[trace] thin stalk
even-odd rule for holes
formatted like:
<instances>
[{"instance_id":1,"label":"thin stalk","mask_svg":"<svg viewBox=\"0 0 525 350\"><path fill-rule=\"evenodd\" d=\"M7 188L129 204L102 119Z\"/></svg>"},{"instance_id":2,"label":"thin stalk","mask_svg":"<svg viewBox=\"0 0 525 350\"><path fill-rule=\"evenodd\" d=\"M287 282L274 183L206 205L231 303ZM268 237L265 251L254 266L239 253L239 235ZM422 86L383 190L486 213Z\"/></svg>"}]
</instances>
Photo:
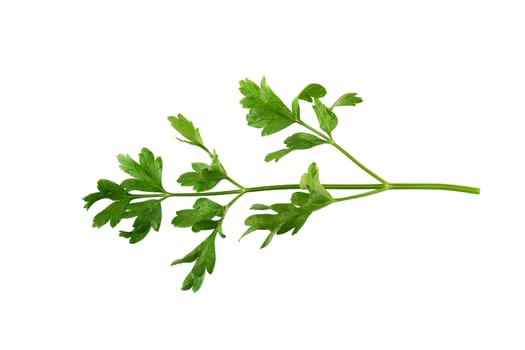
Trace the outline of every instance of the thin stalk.
<instances>
[{"instance_id":1,"label":"thin stalk","mask_svg":"<svg viewBox=\"0 0 525 350\"><path fill-rule=\"evenodd\" d=\"M301 120L298 120L297 123L302 126L314 133L321 137L324 140L329 143L330 141L330 137L317 130Z\"/></svg>"},{"instance_id":2,"label":"thin stalk","mask_svg":"<svg viewBox=\"0 0 525 350\"><path fill-rule=\"evenodd\" d=\"M466 193L475 194L480 194L480 189L478 188L466 186L445 184L433 183L395 183L390 185L390 189L399 190L442 190L462 192Z\"/></svg>"},{"instance_id":3,"label":"thin stalk","mask_svg":"<svg viewBox=\"0 0 525 350\"><path fill-rule=\"evenodd\" d=\"M335 142L331 136L332 135L326 135L301 120L298 120L297 123L302 126L319 136L325 141L329 144L333 146L342 153L355 164L364 171L371 176L383 184L387 184L388 182L372 171L365 166L349 153Z\"/></svg>"},{"instance_id":4,"label":"thin stalk","mask_svg":"<svg viewBox=\"0 0 525 350\"><path fill-rule=\"evenodd\" d=\"M328 190L379 190L383 191L388 190L440 190L460 192L472 194L480 194L480 189L475 187L450 184L432 183L392 183L388 184L322 184ZM227 190L223 191L195 192L188 193L182 192L150 193L152 194L133 194L132 198L153 198L184 197L199 197L210 196L233 195L242 195L246 193L282 190L301 190L299 184L284 184L280 185L269 185L265 186L249 187L242 189ZM362 197L362 194L357 196L356 198Z\"/></svg>"},{"instance_id":5,"label":"thin stalk","mask_svg":"<svg viewBox=\"0 0 525 350\"><path fill-rule=\"evenodd\" d=\"M241 191L225 206L225 210L224 215L225 217L226 212L240 197L246 193L245 191Z\"/></svg>"},{"instance_id":6,"label":"thin stalk","mask_svg":"<svg viewBox=\"0 0 525 350\"><path fill-rule=\"evenodd\" d=\"M334 202L339 202L354 199L360 198L372 195L388 190L388 189L386 186L384 187L369 191L354 195L338 198L334 199Z\"/></svg>"},{"instance_id":7,"label":"thin stalk","mask_svg":"<svg viewBox=\"0 0 525 350\"><path fill-rule=\"evenodd\" d=\"M229 176L225 179L237 187L242 190L246 188L245 187L241 185L230 177Z\"/></svg>"},{"instance_id":8,"label":"thin stalk","mask_svg":"<svg viewBox=\"0 0 525 350\"><path fill-rule=\"evenodd\" d=\"M216 157L218 158L218 155L215 154L209 151L210 150L203 145L196 145L199 147L203 149L208 155L212 160ZM228 181L234 185L235 186L242 190L243 188L244 190L244 186L243 186L229 176L227 176L226 179Z\"/></svg>"},{"instance_id":9,"label":"thin stalk","mask_svg":"<svg viewBox=\"0 0 525 350\"><path fill-rule=\"evenodd\" d=\"M331 140L330 138L329 143L337 149L353 162L355 164L364 171L374 178L379 181L383 184L387 184L387 181L382 178L372 171L365 166L354 157L350 154L344 149L340 146L332 139Z\"/></svg>"},{"instance_id":10,"label":"thin stalk","mask_svg":"<svg viewBox=\"0 0 525 350\"><path fill-rule=\"evenodd\" d=\"M220 235L223 239L226 237L223 232L222 225L228 211L231 206L242 196L246 193L246 192L242 190L225 206L224 207L224 212L222 213L222 217L219 222L216 230Z\"/></svg>"}]
</instances>

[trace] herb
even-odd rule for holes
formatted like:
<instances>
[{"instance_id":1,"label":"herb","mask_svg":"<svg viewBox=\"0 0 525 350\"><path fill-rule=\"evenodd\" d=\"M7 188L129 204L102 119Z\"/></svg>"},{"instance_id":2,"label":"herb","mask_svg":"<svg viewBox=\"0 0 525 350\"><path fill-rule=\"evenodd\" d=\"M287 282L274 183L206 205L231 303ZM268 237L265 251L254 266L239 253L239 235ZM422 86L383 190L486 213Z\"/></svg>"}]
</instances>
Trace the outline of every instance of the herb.
<instances>
[{"instance_id":1,"label":"herb","mask_svg":"<svg viewBox=\"0 0 525 350\"><path fill-rule=\"evenodd\" d=\"M276 236L290 232L295 236L313 213L331 204L372 195L389 190L411 189L426 190L443 190L480 194L480 188L447 184L423 183L390 183L362 164L335 141L332 134L339 122L334 107L355 106L363 101L356 93L347 93L337 98L330 107L321 101L328 91L318 83L306 86L293 100L290 108L273 92L264 77L259 85L248 79L241 81L239 89L243 96L240 104L249 111L246 117L249 126L260 129L263 136L279 133L294 123L302 127L308 132L297 132L284 139L285 147L267 154L264 161L278 161L293 151L309 149L321 145L330 145L376 180L375 184L321 184L317 163L312 163L297 184L269 185L254 187L244 187L229 176L215 151L210 151L205 144L197 127L182 115L167 117L172 126L180 135L179 141L196 147L205 152L209 159L209 163L195 162L191 164L192 171L181 174L177 181L180 185L190 187L196 192L168 192L162 184L162 158L156 157L148 148L143 148L136 161L131 156L122 154L117 157L121 169L130 176L119 184L106 179L98 180L97 191L84 197L86 210L101 200L108 200L112 202L94 217L93 226L98 228L108 224L112 227L119 225L122 220L134 218L130 231L120 230L120 236L129 239L130 244L143 240L151 230L159 231L162 219L162 201L168 198L189 196L198 197L192 208L178 210L171 222L176 228L189 228L196 233L207 231L207 236L199 245L182 258L173 261L172 265L194 263L182 286L183 291L190 289L195 292L201 288L206 274L213 273L216 260L216 237L225 237L222 226L229 209L240 197L248 193L282 190L294 190L288 203L264 204L255 204L250 208L257 212L244 220L247 228L241 238L258 231L266 231L267 235L260 248L268 246ZM319 128L314 127L302 120L300 101L309 103L317 120ZM350 196L335 198L329 193L331 189L344 190L367 190ZM210 191L222 181L228 181L235 189L221 191ZM211 200L208 196L234 196L230 201L223 205Z\"/></svg>"}]
</instances>

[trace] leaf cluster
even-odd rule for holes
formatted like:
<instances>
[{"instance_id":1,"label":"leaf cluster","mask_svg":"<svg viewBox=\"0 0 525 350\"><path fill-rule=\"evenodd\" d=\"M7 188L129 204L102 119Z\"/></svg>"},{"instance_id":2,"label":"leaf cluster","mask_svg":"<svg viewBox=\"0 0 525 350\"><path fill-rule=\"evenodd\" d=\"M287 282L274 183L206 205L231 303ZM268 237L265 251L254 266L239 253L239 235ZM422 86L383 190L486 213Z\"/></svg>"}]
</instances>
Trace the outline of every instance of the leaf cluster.
<instances>
[{"instance_id":1,"label":"leaf cluster","mask_svg":"<svg viewBox=\"0 0 525 350\"><path fill-rule=\"evenodd\" d=\"M129 243L136 243L144 239L151 230L159 231L162 219L162 212L161 201L172 195L165 190L162 181L162 158L154 156L149 149L143 148L139 154L137 160L126 154L121 154L117 156L120 168L131 177L124 180L119 184L112 181L103 179L98 181L97 187L98 191L84 197L85 208L89 209L97 202L101 200L110 200L110 204L93 217L93 226L99 228L109 223L110 227L115 227L124 219L134 218L131 230L120 230L120 236L129 239ZM174 261L172 265L194 262L194 266L184 281L182 288L197 291L200 287L204 279L205 271L212 273L215 262L215 238L218 234L224 237L222 230L222 223L226 214L227 208L207 198L198 198L192 208L177 211L172 223L175 227L182 228L190 227L193 232L211 231L210 235L200 244L183 258ZM192 163L192 171L181 174L177 181L181 186L190 186L195 192L202 192L212 189L221 181L229 178L215 151L211 152L205 145L199 131L192 122L182 115L167 117L170 123L180 136L176 138L181 142L195 146L206 152L210 159L210 163L196 162Z\"/></svg>"},{"instance_id":2,"label":"leaf cluster","mask_svg":"<svg viewBox=\"0 0 525 350\"><path fill-rule=\"evenodd\" d=\"M263 76L260 87L249 79L241 80L239 89L245 97L240 102L243 107L250 110L246 118L249 125L256 128L262 128L262 136L270 135L288 127L295 122L296 117L274 92L270 88Z\"/></svg>"},{"instance_id":3,"label":"leaf cluster","mask_svg":"<svg viewBox=\"0 0 525 350\"><path fill-rule=\"evenodd\" d=\"M162 212L160 199L142 200L142 196L130 193L135 190L151 192L164 193L165 191L162 185L162 159L154 156L149 149L143 148L139 154L138 162L128 155L121 154L117 156L121 169L132 177L123 181L119 184L109 180L103 179L98 181L97 186L98 191L84 197L86 210L101 199L108 199L113 202L94 216L93 226L99 228L109 223L111 227L115 227L124 219L135 218L130 231L120 230L120 236L129 239L129 243L136 243L144 239L151 229L158 231L162 220Z\"/></svg>"},{"instance_id":4,"label":"leaf cluster","mask_svg":"<svg viewBox=\"0 0 525 350\"><path fill-rule=\"evenodd\" d=\"M211 157L212 159L210 164L202 163L200 162L192 163L192 167L193 171L184 173L178 178L177 182L184 186L190 186L197 192L201 192L209 190L213 188L222 180L226 179L228 177L224 168L218 159L218 157L214 152Z\"/></svg>"},{"instance_id":5,"label":"leaf cluster","mask_svg":"<svg viewBox=\"0 0 525 350\"><path fill-rule=\"evenodd\" d=\"M215 264L215 240L217 233L222 235L222 222L225 216L227 208L207 198L199 198L194 204L192 209L185 209L177 211L172 223L176 227L191 227L193 232L212 230L211 234L200 244L183 258L174 261L172 265L195 262L193 267L185 279L182 288L184 290L191 289L196 292L202 285L206 270L211 275Z\"/></svg>"},{"instance_id":6,"label":"leaf cluster","mask_svg":"<svg viewBox=\"0 0 525 350\"><path fill-rule=\"evenodd\" d=\"M296 123L307 127L312 133L299 132L288 137L283 141L286 147L270 153L266 155L265 161L277 161L293 151L308 149L324 144L333 142L332 133L338 124L338 119L333 109L340 106L354 106L363 101L356 93L346 93L341 96L329 107L320 100L328 93L322 85L314 83L308 85L293 99L290 110L278 96L272 91L263 76L260 86L248 79L241 81L239 90L245 96L240 102L243 107L249 110L246 118L249 126L262 129L262 136L274 134ZM320 128L323 132L316 131L301 119L300 100L311 103Z\"/></svg>"},{"instance_id":7,"label":"leaf cluster","mask_svg":"<svg viewBox=\"0 0 525 350\"><path fill-rule=\"evenodd\" d=\"M190 226L193 232L198 232L204 230L217 230L225 214L225 207L207 198L199 198L194 204L192 209L185 209L177 211L172 223L176 227L184 228Z\"/></svg>"},{"instance_id":8,"label":"leaf cluster","mask_svg":"<svg viewBox=\"0 0 525 350\"><path fill-rule=\"evenodd\" d=\"M313 212L322 208L333 202L333 198L320 183L317 164L313 163L309 167L308 172L303 175L299 186L309 192L294 192L291 197L290 203L279 203L271 205L257 204L252 205L251 209L256 210L270 210L274 212L273 214L264 213L251 215L244 221L248 228L244 233L241 238L257 230L265 230L270 231L260 248L266 247L273 240L274 236L286 233L291 231L294 236L303 226L308 218Z\"/></svg>"}]
</instances>

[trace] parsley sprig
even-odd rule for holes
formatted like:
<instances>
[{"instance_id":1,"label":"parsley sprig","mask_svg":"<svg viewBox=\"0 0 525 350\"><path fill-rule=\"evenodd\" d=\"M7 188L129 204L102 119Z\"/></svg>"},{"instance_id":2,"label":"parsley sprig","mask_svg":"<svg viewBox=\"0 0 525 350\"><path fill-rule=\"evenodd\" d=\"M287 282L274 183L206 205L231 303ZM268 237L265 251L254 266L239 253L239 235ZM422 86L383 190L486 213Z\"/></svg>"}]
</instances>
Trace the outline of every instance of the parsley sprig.
<instances>
[{"instance_id":1,"label":"parsley sprig","mask_svg":"<svg viewBox=\"0 0 525 350\"><path fill-rule=\"evenodd\" d=\"M238 199L248 193L283 190L294 190L288 203L256 204L250 206L256 213L247 217L245 221L247 228L240 239L257 231L266 231L267 235L260 248L268 246L276 236L290 232L295 236L313 213L334 203L365 197L389 190L443 190L480 194L480 188L448 184L424 183L390 183L365 166L335 141L332 134L339 122L334 108L357 105L363 101L356 93L345 93L329 105L321 101L327 94L326 88L318 84L309 84L292 100L290 108L274 93L264 77L259 85L248 79L240 81L239 89L243 96L240 104L249 111L246 117L249 126L260 129L262 137L283 131L294 123L306 130L285 137L284 148L268 153L265 158L266 162L279 161L290 153L323 145L330 145L378 182L370 184L322 184L316 163L312 162L297 184L267 185L255 187L245 187L230 177L215 150L211 151L205 144L197 127L181 114L167 118L179 135L178 140L204 151L210 159L209 163L195 162L191 164L192 171L183 172L176 181L182 186L191 187L194 192L170 192L165 189L162 180L163 160L144 147L138 155L138 161L128 155L121 154L116 157L121 169L131 177L117 183L103 178L97 182L97 191L84 197L86 210L101 200L109 200L110 204L93 217L93 226L98 228L107 225L115 227L127 219L134 219L129 230L120 230L120 235L133 244L143 240L151 230L159 231L162 220L162 201L172 197L198 197L191 208L177 210L170 224L177 228L190 228L194 233L207 232L203 241L183 257L173 261L171 265L194 264L182 285L182 289L198 291L203 284L206 273L211 274L214 270L216 259L216 237L225 238L223 223L229 210ZM301 116L301 102L310 104L318 124L318 128L307 123ZM367 190L362 192L343 197L334 197L329 193L331 189L344 190ZM229 182L235 189L220 191L211 191L222 181ZM225 204L221 204L207 197L231 195L233 198Z\"/></svg>"}]
</instances>

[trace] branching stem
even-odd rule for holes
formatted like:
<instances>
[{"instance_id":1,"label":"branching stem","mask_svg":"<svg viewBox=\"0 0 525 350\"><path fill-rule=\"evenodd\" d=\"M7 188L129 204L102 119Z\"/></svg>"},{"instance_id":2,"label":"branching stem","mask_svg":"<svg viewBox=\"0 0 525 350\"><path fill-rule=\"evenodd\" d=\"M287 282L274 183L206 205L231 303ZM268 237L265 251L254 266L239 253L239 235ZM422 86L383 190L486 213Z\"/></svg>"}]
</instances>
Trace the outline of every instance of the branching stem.
<instances>
[{"instance_id":1,"label":"branching stem","mask_svg":"<svg viewBox=\"0 0 525 350\"><path fill-rule=\"evenodd\" d=\"M336 200L339 201L358 198L378 193L389 190L440 190L460 192L472 194L480 194L480 188L451 184L431 183L389 183L385 184L322 184L328 190L373 190L368 192L363 193L347 197L343 197ZM158 198L160 197L164 199L170 197L201 197L210 196L233 195L239 195L234 199L236 200L241 196L247 193L282 190L301 190L299 184L283 184L281 185L273 185L250 187L239 189L220 191L198 192L189 193L185 192L172 192L144 194L133 194L133 198ZM233 200L229 205L233 204Z\"/></svg>"},{"instance_id":2,"label":"branching stem","mask_svg":"<svg viewBox=\"0 0 525 350\"><path fill-rule=\"evenodd\" d=\"M383 187L373 190L369 191L354 195L338 198L337 198L333 201L338 202L360 198L368 196L382 192L387 190L388 189L387 187Z\"/></svg>"},{"instance_id":3,"label":"branching stem","mask_svg":"<svg viewBox=\"0 0 525 350\"><path fill-rule=\"evenodd\" d=\"M371 176L383 184L387 184L387 181L382 178L365 166L340 146L332 139L331 138L328 142L342 153L355 164L364 171Z\"/></svg>"},{"instance_id":4,"label":"branching stem","mask_svg":"<svg viewBox=\"0 0 525 350\"><path fill-rule=\"evenodd\" d=\"M301 120L299 120L295 122L304 127L317 135L327 142L329 142L330 139L331 138L322 132L312 127L308 124Z\"/></svg>"},{"instance_id":5,"label":"branching stem","mask_svg":"<svg viewBox=\"0 0 525 350\"><path fill-rule=\"evenodd\" d=\"M365 166L354 157L350 154L338 144L337 144L331 136L324 133L316 129L303 121L300 120L296 122L302 126L319 136L322 139L334 147L349 159L356 165L361 169L374 178L383 184L387 184L389 183L371 170Z\"/></svg>"},{"instance_id":6,"label":"branching stem","mask_svg":"<svg viewBox=\"0 0 525 350\"><path fill-rule=\"evenodd\" d=\"M237 187L241 190L245 189L244 186L241 185L230 177L229 176L225 179L227 180L231 183Z\"/></svg>"}]
</instances>

